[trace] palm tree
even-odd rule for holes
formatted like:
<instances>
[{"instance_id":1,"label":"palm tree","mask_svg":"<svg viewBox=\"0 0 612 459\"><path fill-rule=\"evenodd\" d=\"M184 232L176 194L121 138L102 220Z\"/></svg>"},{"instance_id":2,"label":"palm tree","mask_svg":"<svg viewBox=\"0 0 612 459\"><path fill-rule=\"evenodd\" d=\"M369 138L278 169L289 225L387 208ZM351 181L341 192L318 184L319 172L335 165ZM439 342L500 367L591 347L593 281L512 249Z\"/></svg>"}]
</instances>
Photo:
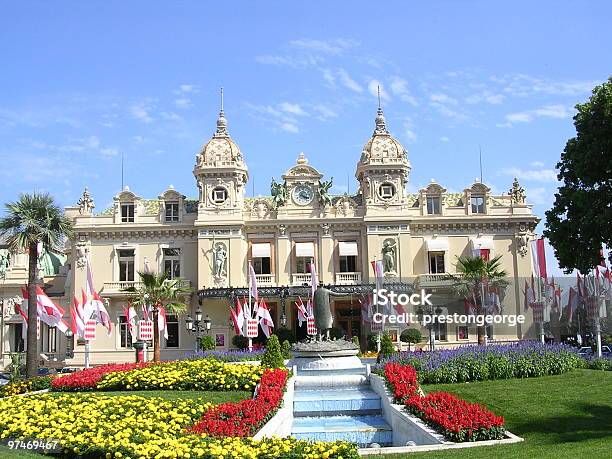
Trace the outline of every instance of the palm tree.
<instances>
[{"instance_id":1,"label":"palm tree","mask_svg":"<svg viewBox=\"0 0 612 459\"><path fill-rule=\"evenodd\" d=\"M0 221L0 236L7 237L10 253L27 252L29 257L28 266L28 321L26 367L26 377L33 377L37 375L38 365L37 333L36 329L37 309L36 282L38 278L37 264L38 260L38 247L41 243L44 251L58 250L65 238L72 238L72 223L63 213L59 206L55 204L53 197L46 193L35 192L31 194L21 194L16 202L10 202L6 204L6 214Z\"/></svg>"},{"instance_id":2,"label":"palm tree","mask_svg":"<svg viewBox=\"0 0 612 459\"><path fill-rule=\"evenodd\" d=\"M473 303L476 307L477 316L485 313L483 292L485 285L488 288L499 289L500 293L507 287L509 283L506 279L507 273L500 268L501 255L500 255L489 260L479 257L468 257L470 256L457 257L457 262L456 266L457 274L452 275L454 282L454 288L457 293ZM484 326L478 326L478 344L485 345L485 331Z\"/></svg>"},{"instance_id":3,"label":"palm tree","mask_svg":"<svg viewBox=\"0 0 612 459\"><path fill-rule=\"evenodd\" d=\"M158 274L147 272L138 272L141 283L138 288L132 287L124 290L133 293L131 300L133 305L138 306L152 307L153 317L153 332L154 362L160 362L160 341L158 321L159 308L163 307L170 312L177 313L184 312L187 308L187 304L181 301L183 296L191 293L191 289L181 286L181 279L169 279L165 273Z\"/></svg>"}]
</instances>

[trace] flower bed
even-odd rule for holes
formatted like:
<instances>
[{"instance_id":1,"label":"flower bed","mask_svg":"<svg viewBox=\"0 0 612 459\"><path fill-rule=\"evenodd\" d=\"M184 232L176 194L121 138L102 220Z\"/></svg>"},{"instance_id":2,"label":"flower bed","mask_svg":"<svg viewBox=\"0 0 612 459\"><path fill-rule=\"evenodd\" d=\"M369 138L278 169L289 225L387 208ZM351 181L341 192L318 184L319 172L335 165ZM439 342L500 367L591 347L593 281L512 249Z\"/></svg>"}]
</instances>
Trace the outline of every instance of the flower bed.
<instances>
[{"instance_id":1,"label":"flower bed","mask_svg":"<svg viewBox=\"0 0 612 459\"><path fill-rule=\"evenodd\" d=\"M221 404L206 412L200 421L188 430L192 433L213 435L217 437L222 436L241 437L252 436L273 416L281 404L288 374L287 370L281 369L266 369L262 375L258 392L253 399L245 400L235 403L227 403Z\"/></svg>"},{"instance_id":2,"label":"flower bed","mask_svg":"<svg viewBox=\"0 0 612 459\"><path fill-rule=\"evenodd\" d=\"M257 366L226 363L211 359L203 359L199 360L183 360L147 366L127 372L114 373L106 374L97 385L98 389L105 390L162 390L166 389L175 390L252 390L260 380L263 369Z\"/></svg>"},{"instance_id":3,"label":"flower bed","mask_svg":"<svg viewBox=\"0 0 612 459\"><path fill-rule=\"evenodd\" d=\"M208 358L226 362L262 361L261 360L265 350L255 350L250 352L248 351L236 350L224 351L210 350L208 351L200 351L188 354L186 358L193 359L199 359Z\"/></svg>"},{"instance_id":4,"label":"flower bed","mask_svg":"<svg viewBox=\"0 0 612 459\"><path fill-rule=\"evenodd\" d=\"M263 369L257 366L226 363L211 359L201 359L156 363L147 363L111 364L80 371L55 379L52 384L52 389L56 391L115 390L252 390L259 381Z\"/></svg>"},{"instance_id":5,"label":"flower bed","mask_svg":"<svg viewBox=\"0 0 612 459\"><path fill-rule=\"evenodd\" d=\"M54 376L40 376L34 378L15 381L0 387L0 397L6 397L40 390L49 389L54 378Z\"/></svg>"},{"instance_id":6,"label":"flower bed","mask_svg":"<svg viewBox=\"0 0 612 459\"><path fill-rule=\"evenodd\" d=\"M406 409L420 418L447 438L452 441L458 442L500 439L504 437L504 419L494 414L482 406L462 400L451 394L443 392L435 392L422 397L419 393L416 371L412 366L393 363L387 363L384 368L385 379L393 394L396 401L405 405Z\"/></svg>"},{"instance_id":7,"label":"flower bed","mask_svg":"<svg viewBox=\"0 0 612 459\"><path fill-rule=\"evenodd\" d=\"M148 363L126 363L122 364L108 364L86 369L59 377L53 380L51 384L52 391L80 391L93 390L97 389L98 384L104 376L113 373L120 373L129 371L149 365Z\"/></svg>"},{"instance_id":8,"label":"flower bed","mask_svg":"<svg viewBox=\"0 0 612 459\"><path fill-rule=\"evenodd\" d=\"M612 358L611 354L606 356L599 357L595 356L590 356L585 358L587 368L597 370L612 371Z\"/></svg>"},{"instance_id":9,"label":"flower bed","mask_svg":"<svg viewBox=\"0 0 612 459\"><path fill-rule=\"evenodd\" d=\"M355 446L347 443L312 443L290 439L270 439L255 441L250 438L225 437L221 438L184 433L185 429L203 415L211 406L199 400L180 400L168 401L158 398L147 398L130 395L122 396L120 404L117 397L94 394L45 394L26 397L13 397L0 400L0 438L57 440L66 457L89 457L176 458L180 457L203 458L310 458L321 457L354 459L358 457Z\"/></svg>"},{"instance_id":10,"label":"flower bed","mask_svg":"<svg viewBox=\"0 0 612 459\"><path fill-rule=\"evenodd\" d=\"M509 345L467 346L455 349L430 352L402 352L380 363L383 364L390 362L413 366L417 370L420 382L430 384L463 382L494 379L521 378L560 374L584 366L584 360L579 356L574 348L566 345L548 345L531 341L522 341L516 344Z\"/></svg>"}]
</instances>

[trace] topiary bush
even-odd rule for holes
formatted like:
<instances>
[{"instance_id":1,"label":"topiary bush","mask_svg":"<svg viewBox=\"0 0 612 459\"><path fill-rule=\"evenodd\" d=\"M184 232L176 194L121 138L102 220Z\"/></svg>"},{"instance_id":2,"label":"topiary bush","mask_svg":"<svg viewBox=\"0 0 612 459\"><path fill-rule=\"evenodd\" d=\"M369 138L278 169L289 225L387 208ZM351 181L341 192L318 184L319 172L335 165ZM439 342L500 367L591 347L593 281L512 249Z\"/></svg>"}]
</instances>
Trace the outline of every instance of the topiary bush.
<instances>
[{"instance_id":1,"label":"topiary bush","mask_svg":"<svg viewBox=\"0 0 612 459\"><path fill-rule=\"evenodd\" d=\"M271 335L268 340L264 354L261 362L261 366L265 368L284 368L284 361L282 353L280 344L276 335Z\"/></svg>"},{"instance_id":2,"label":"topiary bush","mask_svg":"<svg viewBox=\"0 0 612 459\"><path fill-rule=\"evenodd\" d=\"M248 348L248 338L244 336L240 335L235 335L232 339L232 344L235 346L239 349L243 350Z\"/></svg>"},{"instance_id":3,"label":"topiary bush","mask_svg":"<svg viewBox=\"0 0 612 459\"><path fill-rule=\"evenodd\" d=\"M216 346L214 339L209 335L205 335L200 338L199 343L199 349L203 351L214 350Z\"/></svg>"},{"instance_id":4,"label":"topiary bush","mask_svg":"<svg viewBox=\"0 0 612 459\"><path fill-rule=\"evenodd\" d=\"M422 339L421 332L417 329L411 328L403 330L400 336L400 341L403 342L408 343L408 349L410 352L410 345L419 343Z\"/></svg>"},{"instance_id":5,"label":"topiary bush","mask_svg":"<svg viewBox=\"0 0 612 459\"><path fill-rule=\"evenodd\" d=\"M395 347L388 333L383 333L381 337L381 348L378 355L377 360L379 361L385 358L391 357L396 351Z\"/></svg>"},{"instance_id":6,"label":"topiary bush","mask_svg":"<svg viewBox=\"0 0 612 459\"><path fill-rule=\"evenodd\" d=\"M367 350L371 352L376 352L377 350L377 333L369 333L367 336Z\"/></svg>"},{"instance_id":7,"label":"topiary bush","mask_svg":"<svg viewBox=\"0 0 612 459\"><path fill-rule=\"evenodd\" d=\"M281 347L281 352L283 356L284 359L291 359L292 355L291 354L291 344L288 340L284 340Z\"/></svg>"}]
</instances>

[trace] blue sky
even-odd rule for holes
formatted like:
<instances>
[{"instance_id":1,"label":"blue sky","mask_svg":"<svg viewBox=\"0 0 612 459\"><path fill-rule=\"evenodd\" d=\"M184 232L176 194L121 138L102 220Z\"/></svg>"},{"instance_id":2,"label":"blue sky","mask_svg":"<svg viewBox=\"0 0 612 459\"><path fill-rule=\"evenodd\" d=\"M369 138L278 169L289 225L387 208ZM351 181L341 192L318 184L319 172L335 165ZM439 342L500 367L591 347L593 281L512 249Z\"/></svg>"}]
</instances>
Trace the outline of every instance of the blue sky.
<instances>
[{"instance_id":1,"label":"blue sky","mask_svg":"<svg viewBox=\"0 0 612 459\"><path fill-rule=\"evenodd\" d=\"M171 184L189 197L197 193L192 172L195 154L213 132L219 106L219 87L225 87L225 108L230 133L245 154L256 194L268 194L271 176L279 177L303 151L318 170L336 178L334 192L355 191L354 169L362 147L373 131L376 106L375 86L382 85L383 104L389 128L407 148L413 166L409 189L416 192L433 178L451 191L461 191L478 176L478 149L483 149L484 181L497 192L505 192L517 175L540 216L550 206L557 183L554 168L567 139L573 135L573 105L587 99L592 87L610 76L609 20L612 10L610 2L458 2L220 2L62 2L4 2L0 23L0 202L15 199L20 191L45 190L52 192L63 206L75 203L85 186L89 186L99 211L108 206L120 188L121 152L125 157L126 182L139 196L154 198Z\"/></svg>"}]
</instances>

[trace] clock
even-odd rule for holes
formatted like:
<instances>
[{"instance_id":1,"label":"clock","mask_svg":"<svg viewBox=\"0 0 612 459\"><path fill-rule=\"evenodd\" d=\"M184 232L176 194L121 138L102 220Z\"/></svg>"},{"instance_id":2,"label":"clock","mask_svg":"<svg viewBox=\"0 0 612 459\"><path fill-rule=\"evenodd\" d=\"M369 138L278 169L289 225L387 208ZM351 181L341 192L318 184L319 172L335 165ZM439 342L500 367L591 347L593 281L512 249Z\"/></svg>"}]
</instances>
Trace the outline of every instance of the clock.
<instances>
[{"instance_id":1,"label":"clock","mask_svg":"<svg viewBox=\"0 0 612 459\"><path fill-rule=\"evenodd\" d=\"M299 205L303 206L308 204L312 201L314 196L314 192L311 186L306 184L298 184L293 188L292 195L294 202Z\"/></svg>"}]
</instances>

